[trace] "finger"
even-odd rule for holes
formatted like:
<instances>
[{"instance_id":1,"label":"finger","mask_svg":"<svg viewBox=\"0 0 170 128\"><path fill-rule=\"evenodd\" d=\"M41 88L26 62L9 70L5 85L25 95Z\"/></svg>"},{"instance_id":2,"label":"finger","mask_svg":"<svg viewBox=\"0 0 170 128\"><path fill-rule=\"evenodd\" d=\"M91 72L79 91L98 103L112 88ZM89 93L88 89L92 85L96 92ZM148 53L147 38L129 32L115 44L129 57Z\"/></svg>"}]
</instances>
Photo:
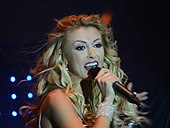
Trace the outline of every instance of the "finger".
<instances>
[{"instance_id":1,"label":"finger","mask_svg":"<svg viewBox=\"0 0 170 128\"><path fill-rule=\"evenodd\" d=\"M114 78L114 75L112 74L108 75L107 77L103 78L103 83L105 86L110 85L112 86L115 81L118 81L116 79L118 78Z\"/></svg>"},{"instance_id":2,"label":"finger","mask_svg":"<svg viewBox=\"0 0 170 128\"><path fill-rule=\"evenodd\" d=\"M103 96L108 96L111 97L109 96L114 97L115 95L115 94L114 90L112 86L115 81L113 80L113 76L111 75L109 76L104 78L103 81L104 86L105 85L103 89L105 90L105 95Z\"/></svg>"},{"instance_id":3,"label":"finger","mask_svg":"<svg viewBox=\"0 0 170 128\"><path fill-rule=\"evenodd\" d=\"M96 77L94 78L96 79L104 74L108 73L106 72L111 72L107 69L102 68L98 73Z\"/></svg>"},{"instance_id":4,"label":"finger","mask_svg":"<svg viewBox=\"0 0 170 128\"><path fill-rule=\"evenodd\" d=\"M133 85L133 83L131 81L130 83L128 83L127 87L131 92Z\"/></svg>"},{"instance_id":5,"label":"finger","mask_svg":"<svg viewBox=\"0 0 170 128\"><path fill-rule=\"evenodd\" d=\"M105 95L105 79L112 73L106 72L108 73L104 72L106 73L104 74L103 70L102 73L101 71L99 75L98 73L98 77L95 78L96 82L97 82L98 86L99 87L101 92L104 97Z\"/></svg>"},{"instance_id":6,"label":"finger","mask_svg":"<svg viewBox=\"0 0 170 128\"><path fill-rule=\"evenodd\" d=\"M105 72L104 74L100 74L100 76L98 76L94 79L96 80L101 79L103 79L111 75L113 75L113 73L109 72Z\"/></svg>"},{"instance_id":7,"label":"finger","mask_svg":"<svg viewBox=\"0 0 170 128\"><path fill-rule=\"evenodd\" d=\"M104 83L104 79L110 76L111 74L112 73L108 72L104 74L100 73L102 74L98 74L101 75L95 78L95 79L99 85L100 87L101 85L101 87L105 85Z\"/></svg>"},{"instance_id":8,"label":"finger","mask_svg":"<svg viewBox=\"0 0 170 128\"><path fill-rule=\"evenodd\" d=\"M111 79L115 80L112 78L114 77L112 73L108 72L108 73L102 75L96 78L96 80L98 84L101 88L101 89L105 87L107 82L107 80Z\"/></svg>"},{"instance_id":9,"label":"finger","mask_svg":"<svg viewBox=\"0 0 170 128\"><path fill-rule=\"evenodd\" d=\"M109 92L111 92L113 90L112 85L113 83L119 79L117 76L110 72L107 72L107 73L100 76L95 80L97 81L99 85L98 85L103 93L104 97L106 93L106 87L107 89L109 85L110 86L109 89L110 87Z\"/></svg>"},{"instance_id":10,"label":"finger","mask_svg":"<svg viewBox=\"0 0 170 128\"><path fill-rule=\"evenodd\" d=\"M139 100L142 101L147 100L149 98L146 96L142 97L140 97Z\"/></svg>"},{"instance_id":11,"label":"finger","mask_svg":"<svg viewBox=\"0 0 170 128\"><path fill-rule=\"evenodd\" d=\"M144 92L137 93L136 95L140 97L148 95L148 92L144 91Z\"/></svg>"},{"instance_id":12,"label":"finger","mask_svg":"<svg viewBox=\"0 0 170 128\"><path fill-rule=\"evenodd\" d=\"M104 94L103 91L103 86L104 86L102 82L102 77L98 77L96 80L97 84L100 89L102 93L103 94Z\"/></svg>"},{"instance_id":13,"label":"finger","mask_svg":"<svg viewBox=\"0 0 170 128\"><path fill-rule=\"evenodd\" d=\"M142 101L148 99L148 95L147 97L148 92L142 92L135 95Z\"/></svg>"},{"instance_id":14,"label":"finger","mask_svg":"<svg viewBox=\"0 0 170 128\"><path fill-rule=\"evenodd\" d=\"M103 86L101 82L101 80L98 80L96 81L101 93L103 94L101 95L104 95Z\"/></svg>"}]
</instances>

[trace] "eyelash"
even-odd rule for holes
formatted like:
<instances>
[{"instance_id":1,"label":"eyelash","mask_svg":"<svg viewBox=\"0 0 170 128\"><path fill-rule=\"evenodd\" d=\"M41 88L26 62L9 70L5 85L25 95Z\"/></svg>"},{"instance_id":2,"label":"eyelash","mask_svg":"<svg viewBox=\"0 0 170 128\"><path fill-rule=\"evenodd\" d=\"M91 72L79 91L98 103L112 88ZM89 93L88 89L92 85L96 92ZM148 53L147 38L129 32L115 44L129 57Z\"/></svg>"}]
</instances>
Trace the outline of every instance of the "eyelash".
<instances>
[{"instance_id":1,"label":"eyelash","mask_svg":"<svg viewBox=\"0 0 170 128\"><path fill-rule=\"evenodd\" d=\"M75 49L79 51L86 49L85 48L85 46L77 46ZM94 48L99 48L103 46L101 43L98 43L94 45Z\"/></svg>"},{"instance_id":2,"label":"eyelash","mask_svg":"<svg viewBox=\"0 0 170 128\"><path fill-rule=\"evenodd\" d=\"M95 48L99 48L103 46L102 45L101 43L98 43L94 45Z\"/></svg>"},{"instance_id":3,"label":"eyelash","mask_svg":"<svg viewBox=\"0 0 170 128\"><path fill-rule=\"evenodd\" d=\"M85 46L77 46L75 49L79 51L86 49L85 48Z\"/></svg>"}]
</instances>

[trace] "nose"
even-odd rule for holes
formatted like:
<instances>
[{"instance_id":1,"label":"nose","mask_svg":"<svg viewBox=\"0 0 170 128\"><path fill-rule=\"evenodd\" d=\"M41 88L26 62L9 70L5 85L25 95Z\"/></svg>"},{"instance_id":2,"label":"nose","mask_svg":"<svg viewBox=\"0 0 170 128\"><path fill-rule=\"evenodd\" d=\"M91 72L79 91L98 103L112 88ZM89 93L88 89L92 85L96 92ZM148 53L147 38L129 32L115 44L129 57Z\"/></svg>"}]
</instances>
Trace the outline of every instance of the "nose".
<instances>
[{"instance_id":1,"label":"nose","mask_svg":"<svg viewBox=\"0 0 170 128\"><path fill-rule=\"evenodd\" d=\"M97 56L96 55L95 50L91 47L89 47L88 50L88 56L86 57L93 59Z\"/></svg>"}]
</instances>

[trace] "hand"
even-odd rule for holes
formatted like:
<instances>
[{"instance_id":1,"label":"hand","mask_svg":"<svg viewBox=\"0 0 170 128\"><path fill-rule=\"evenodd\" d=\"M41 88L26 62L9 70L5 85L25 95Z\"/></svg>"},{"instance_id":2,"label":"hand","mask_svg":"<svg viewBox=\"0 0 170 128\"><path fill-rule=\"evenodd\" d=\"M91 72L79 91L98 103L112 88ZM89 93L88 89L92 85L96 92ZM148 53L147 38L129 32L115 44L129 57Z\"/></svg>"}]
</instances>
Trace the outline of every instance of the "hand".
<instances>
[{"instance_id":1,"label":"hand","mask_svg":"<svg viewBox=\"0 0 170 128\"><path fill-rule=\"evenodd\" d=\"M110 70L103 68L102 68L97 75L95 79L99 87L104 99L104 101L109 102L111 102L112 103L114 99L115 95L115 94L114 90L112 86L115 81L120 81L120 80L114 73L110 72Z\"/></svg>"},{"instance_id":2,"label":"hand","mask_svg":"<svg viewBox=\"0 0 170 128\"><path fill-rule=\"evenodd\" d=\"M147 94L148 96L148 92L144 91L139 93L134 92L137 98L141 101L147 100L148 98ZM128 83L127 87L131 92L133 85L133 83L131 81L130 83ZM137 105L133 104L135 105L133 105L135 109L137 109Z\"/></svg>"},{"instance_id":3,"label":"hand","mask_svg":"<svg viewBox=\"0 0 170 128\"><path fill-rule=\"evenodd\" d=\"M148 92L144 91L143 92L137 93L135 94L140 101L143 101L148 99L148 95L147 97ZM130 83L128 83L127 87L131 92L133 85L133 83L131 81Z\"/></svg>"}]
</instances>

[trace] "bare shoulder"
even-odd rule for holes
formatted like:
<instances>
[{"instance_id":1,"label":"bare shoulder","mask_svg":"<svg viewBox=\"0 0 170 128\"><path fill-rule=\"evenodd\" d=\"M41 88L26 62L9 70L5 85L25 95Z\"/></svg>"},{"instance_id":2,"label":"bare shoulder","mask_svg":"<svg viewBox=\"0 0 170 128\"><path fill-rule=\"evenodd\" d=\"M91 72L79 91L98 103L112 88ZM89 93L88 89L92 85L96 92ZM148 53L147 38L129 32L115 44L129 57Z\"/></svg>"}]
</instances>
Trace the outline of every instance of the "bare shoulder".
<instances>
[{"instance_id":1,"label":"bare shoulder","mask_svg":"<svg viewBox=\"0 0 170 128\"><path fill-rule=\"evenodd\" d=\"M48 94L45 100L44 109L44 111L43 116L47 118L51 123L52 126L57 126L64 127L66 123L71 122L71 120L77 118L77 116L70 99L64 94L62 90L58 89L57 89L55 90L54 90Z\"/></svg>"},{"instance_id":2,"label":"bare shoulder","mask_svg":"<svg viewBox=\"0 0 170 128\"><path fill-rule=\"evenodd\" d=\"M47 102L48 106L47 104L48 109L54 110L53 109L57 110L58 109L62 109L62 111L65 107L66 109L66 106L71 107L72 105L70 99L64 94L62 90L58 89L56 89L54 90L48 94L47 98L46 99L48 103Z\"/></svg>"},{"instance_id":3,"label":"bare shoulder","mask_svg":"<svg viewBox=\"0 0 170 128\"><path fill-rule=\"evenodd\" d=\"M50 104L52 101L52 105L55 103L53 101L57 102L55 101L62 102L64 101L62 100L66 101L65 100L69 101L68 97L65 95L61 89L56 89L54 90L48 94L47 98L48 98Z\"/></svg>"}]
</instances>

